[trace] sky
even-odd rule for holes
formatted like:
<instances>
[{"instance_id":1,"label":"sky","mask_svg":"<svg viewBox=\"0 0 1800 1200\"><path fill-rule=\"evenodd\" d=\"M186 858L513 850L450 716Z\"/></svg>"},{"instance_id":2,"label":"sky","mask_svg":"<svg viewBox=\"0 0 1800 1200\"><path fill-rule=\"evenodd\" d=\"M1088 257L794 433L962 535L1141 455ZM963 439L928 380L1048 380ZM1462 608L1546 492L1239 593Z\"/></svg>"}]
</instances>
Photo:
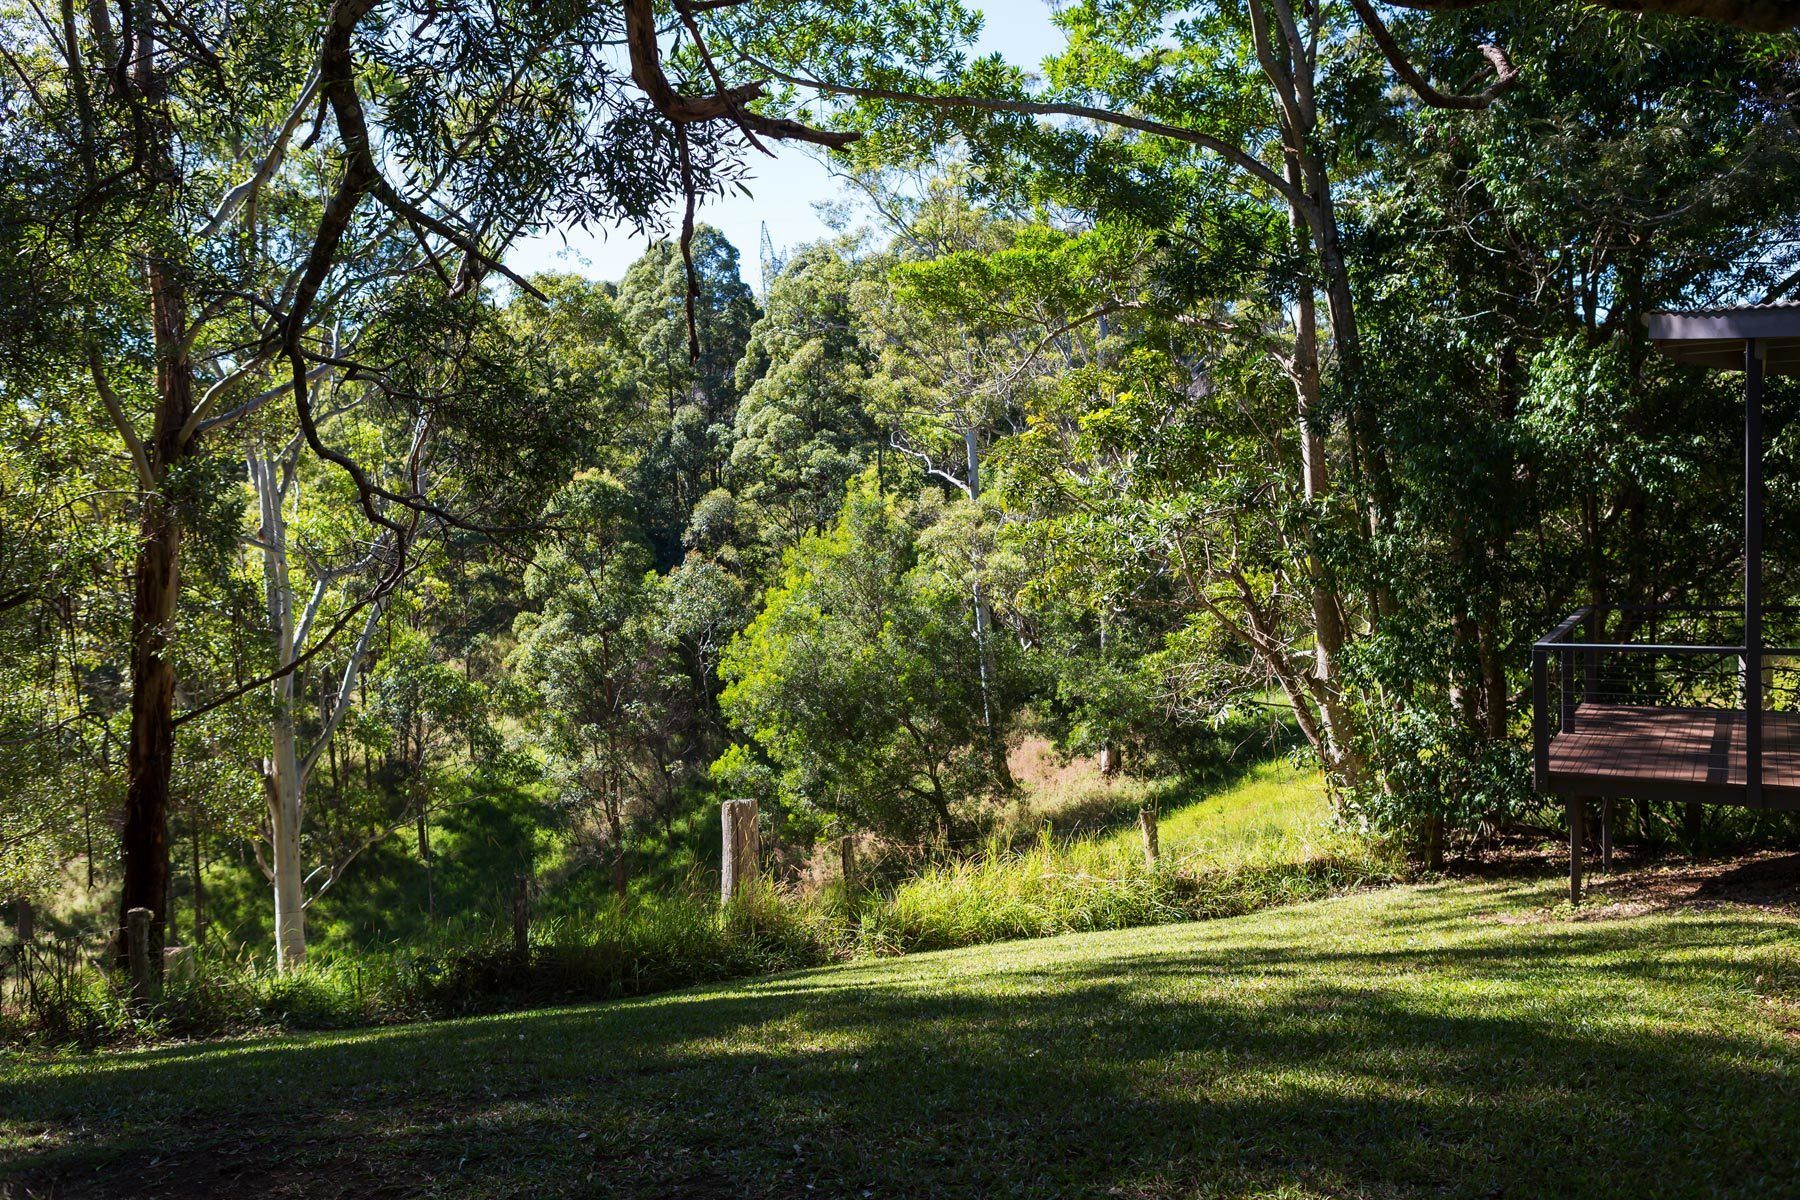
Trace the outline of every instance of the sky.
<instances>
[{"instance_id":1,"label":"sky","mask_svg":"<svg viewBox=\"0 0 1800 1200\"><path fill-rule=\"evenodd\" d=\"M760 236L765 223L777 254L832 234L815 205L841 198L840 186L816 153L790 143L775 143L776 159L751 153L750 196L711 197L700 209L699 220L720 229L740 252L745 280L757 288ZM645 241L627 228L552 231L521 243L507 257L508 266L525 274L549 270L579 273L597 279L617 280L644 249ZM1051 24L1048 0L975 0L970 6L984 12L984 31L974 50L978 54L998 52L1014 63L1032 68L1061 45L1061 33Z\"/></svg>"}]
</instances>

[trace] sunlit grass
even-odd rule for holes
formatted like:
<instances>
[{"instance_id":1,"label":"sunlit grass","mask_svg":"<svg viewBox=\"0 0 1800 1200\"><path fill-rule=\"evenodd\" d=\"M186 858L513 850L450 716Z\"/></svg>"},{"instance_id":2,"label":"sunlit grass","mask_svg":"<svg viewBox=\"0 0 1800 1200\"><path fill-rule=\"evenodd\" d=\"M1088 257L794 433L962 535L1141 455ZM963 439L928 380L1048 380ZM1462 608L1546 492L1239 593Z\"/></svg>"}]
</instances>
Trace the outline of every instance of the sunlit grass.
<instances>
[{"instance_id":1,"label":"sunlit grass","mask_svg":"<svg viewBox=\"0 0 1800 1200\"><path fill-rule=\"evenodd\" d=\"M997 840L981 855L928 868L863 910L861 945L876 952L971 945L990 941L1233 915L1278 904L1314 899L1350 887L1398 878L1404 866L1393 853L1335 827L1320 777L1285 763L1270 763L1212 794L1167 811L1159 822L1160 861L1148 864L1136 826L1095 837L1060 840L1050 825L1029 846L1014 849Z\"/></svg>"},{"instance_id":2,"label":"sunlit grass","mask_svg":"<svg viewBox=\"0 0 1800 1200\"><path fill-rule=\"evenodd\" d=\"M1314 769L1300 767L1287 759L1278 759L1252 767L1239 781L1174 808L1165 803L1158 825L1162 853L1179 864L1225 865L1250 862L1297 861L1340 853L1361 840L1337 827L1322 775ZM1142 842L1136 827L1116 831L1106 842L1109 849L1141 854Z\"/></svg>"}]
</instances>

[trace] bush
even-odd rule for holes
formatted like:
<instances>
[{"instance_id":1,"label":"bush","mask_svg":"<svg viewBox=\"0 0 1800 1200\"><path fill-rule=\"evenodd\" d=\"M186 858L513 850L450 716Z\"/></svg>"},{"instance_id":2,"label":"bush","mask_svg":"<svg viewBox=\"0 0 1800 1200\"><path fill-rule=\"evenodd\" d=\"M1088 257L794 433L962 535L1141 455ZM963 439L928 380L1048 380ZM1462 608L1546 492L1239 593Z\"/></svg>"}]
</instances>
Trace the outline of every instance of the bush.
<instances>
[{"instance_id":1,"label":"bush","mask_svg":"<svg viewBox=\"0 0 1800 1200\"><path fill-rule=\"evenodd\" d=\"M1368 761L1387 764L1383 773L1344 795L1345 813L1375 834L1403 836L1417 845L1428 841L1431 820L1440 821L1443 833L1466 838L1522 820L1543 806L1533 791L1529 749L1510 740L1485 738L1463 727L1446 715L1399 705L1370 719Z\"/></svg>"},{"instance_id":2,"label":"bush","mask_svg":"<svg viewBox=\"0 0 1800 1200\"><path fill-rule=\"evenodd\" d=\"M583 916L543 922L534 928L527 955L517 954L509 930L462 925L442 932L421 950L337 957L317 955L285 974L253 960L201 955L189 973L166 980L154 1003L135 1012L118 978L94 965L96 956L74 942L9 950L10 977L0 988L0 1036L9 1041L92 1047L108 1043L256 1032L339 1028L437 1018L537 1004L607 999L820 964L848 955L852 943L841 915L774 888L762 887L722 908L691 894L605 906Z\"/></svg>"}]
</instances>

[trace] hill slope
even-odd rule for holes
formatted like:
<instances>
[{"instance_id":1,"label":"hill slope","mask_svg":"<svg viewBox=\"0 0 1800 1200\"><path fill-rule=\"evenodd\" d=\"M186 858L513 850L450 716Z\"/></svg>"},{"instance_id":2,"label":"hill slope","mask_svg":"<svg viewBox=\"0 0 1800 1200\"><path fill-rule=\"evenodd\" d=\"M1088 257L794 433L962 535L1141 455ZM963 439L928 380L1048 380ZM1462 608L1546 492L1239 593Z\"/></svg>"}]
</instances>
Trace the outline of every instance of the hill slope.
<instances>
[{"instance_id":1,"label":"hill slope","mask_svg":"<svg viewBox=\"0 0 1800 1200\"><path fill-rule=\"evenodd\" d=\"M1273 1196L1794 1195L1800 1178L1800 923L1789 904L1621 905L1574 921L1555 907L1554 884L1455 884L1395 888L1228 920L972 948L605 1005L367 1032L10 1065L0 1075L0 1178L53 1195L437 1195L986 1195Z\"/></svg>"}]
</instances>

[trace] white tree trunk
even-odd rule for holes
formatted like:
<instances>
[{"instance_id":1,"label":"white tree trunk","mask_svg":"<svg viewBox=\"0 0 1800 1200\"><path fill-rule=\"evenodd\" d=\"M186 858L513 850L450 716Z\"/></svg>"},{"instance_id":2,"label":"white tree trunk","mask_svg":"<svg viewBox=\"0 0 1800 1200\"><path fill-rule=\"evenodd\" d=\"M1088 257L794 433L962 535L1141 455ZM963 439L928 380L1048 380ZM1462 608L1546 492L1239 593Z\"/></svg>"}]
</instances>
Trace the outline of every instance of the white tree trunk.
<instances>
[{"instance_id":1,"label":"white tree trunk","mask_svg":"<svg viewBox=\"0 0 1800 1200\"><path fill-rule=\"evenodd\" d=\"M302 863L300 845L304 784L296 743L294 703L295 673L290 671L271 682L270 752L262 765L269 822L269 871L273 888L277 970L287 971L305 959L306 950ZM265 596L277 667L286 668L294 664L296 651L294 593L287 557L285 500L289 475L276 460L253 451L249 476L258 495Z\"/></svg>"},{"instance_id":2,"label":"white tree trunk","mask_svg":"<svg viewBox=\"0 0 1800 1200\"><path fill-rule=\"evenodd\" d=\"M265 766L265 787L268 799L277 969L284 972L304 961L306 954L305 910L303 880L304 870L300 843L303 783L298 767L291 714L273 721L274 749Z\"/></svg>"},{"instance_id":3,"label":"white tree trunk","mask_svg":"<svg viewBox=\"0 0 1800 1200\"><path fill-rule=\"evenodd\" d=\"M306 954L305 910L310 901L306 894L307 873L301 848L307 780L340 726L387 603L385 596L371 602L314 743L302 752L296 732L297 667L323 603L334 583L380 563L384 554L396 547L395 539L384 533L363 563L318 573L304 608L297 611L297 592L288 557L286 504L295 476L299 446L296 440L278 455L267 455L253 446L249 456L249 478L258 498L260 522L257 544L262 554L266 606L274 645L274 666L285 671L271 682L270 752L262 767L269 816L267 869L274 895L277 968L284 971L303 961ZM339 862L326 871L319 892L334 883L346 863ZM422 421L414 430L415 455L426 430Z\"/></svg>"}]
</instances>

